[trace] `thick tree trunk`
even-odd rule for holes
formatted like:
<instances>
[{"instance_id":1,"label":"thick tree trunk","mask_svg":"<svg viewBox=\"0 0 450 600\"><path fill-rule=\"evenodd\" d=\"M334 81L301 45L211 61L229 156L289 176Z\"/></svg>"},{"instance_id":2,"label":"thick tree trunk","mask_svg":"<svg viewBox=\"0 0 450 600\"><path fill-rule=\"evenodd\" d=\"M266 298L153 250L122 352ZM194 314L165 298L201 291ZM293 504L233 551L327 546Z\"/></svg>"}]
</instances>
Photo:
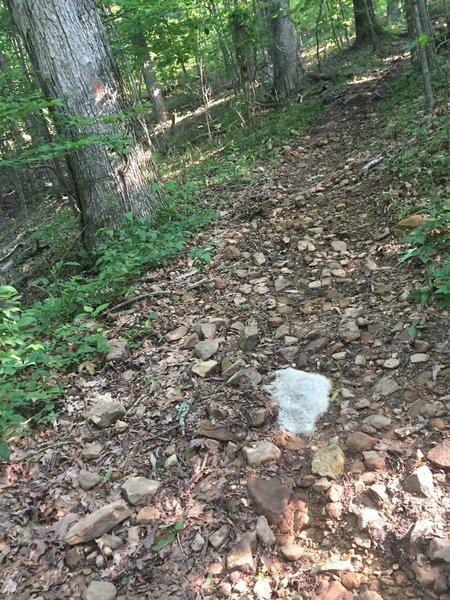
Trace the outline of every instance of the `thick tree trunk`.
<instances>
[{"instance_id":1,"label":"thick tree trunk","mask_svg":"<svg viewBox=\"0 0 450 600\"><path fill-rule=\"evenodd\" d=\"M370 46L375 47L377 44L379 36L383 33L383 30L376 20L374 10L373 0L353 0L356 39L355 37L354 47Z\"/></svg>"},{"instance_id":2,"label":"thick tree trunk","mask_svg":"<svg viewBox=\"0 0 450 600\"><path fill-rule=\"evenodd\" d=\"M59 133L73 141L81 141L91 136L91 143L80 142L79 148L69 151L68 160L74 192L80 208L84 240L88 248L94 248L97 242L97 231L101 228L119 228L124 224L124 212L132 212L135 216L153 219L159 203L159 197L152 187L155 177L151 157L138 145L134 121L124 117L123 112L126 107L124 89L103 28L95 8L94 0L9 0L12 16L40 79L45 94L50 98L60 98L64 100L55 119Z\"/></svg>"},{"instance_id":3,"label":"thick tree trunk","mask_svg":"<svg viewBox=\"0 0 450 600\"><path fill-rule=\"evenodd\" d=\"M400 17L400 1L396 0L388 0L387 5L387 21L390 23L398 21Z\"/></svg>"},{"instance_id":4,"label":"thick tree trunk","mask_svg":"<svg viewBox=\"0 0 450 600\"><path fill-rule=\"evenodd\" d=\"M428 35L428 31L425 30L428 26L427 22L424 27L424 14L421 15L421 10L419 6L421 0L409 0L412 19L414 27L415 40L417 41L417 54L421 71L424 88L425 104L428 109L432 109L435 102L431 79L432 64L427 51L426 44L421 42L421 37L424 35ZM425 5L426 17L428 17L428 12ZM422 7L422 13L424 9Z\"/></svg>"},{"instance_id":5,"label":"thick tree trunk","mask_svg":"<svg viewBox=\"0 0 450 600\"><path fill-rule=\"evenodd\" d=\"M248 117L252 119L255 98L254 97L256 68L255 66L253 45L254 45L253 32L249 23L249 17L248 13L240 8L239 4L235 2L235 9L230 16L230 24L232 37L239 74L239 82L246 102Z\"/></svg>"},{"instance_id":6,"label":"thick tree trunk","mask_svg":"<svg viewBox=\"0 0 450 600\"><path fill-rule=\"evenodd\" d=\"M273 90L275 95L279 98L286 98L293 97L298 91L301 85L303 78L303 69L301 63L292 20L289 14L289 8L287 0L265 0L265 9L267 22L268 26L269 48L273 66L274 77Z\"/></svg>"},{"instance_id":7,"label":"thick tree trunk","mask_svg":"<svg viewBox=\"0 0 450 600\"><path fill-rule=\"evenodd\" d=\"M148 99L153 107L157 122L161 124L167 121L168 117L168 112L163 94L156 77L151 60L150 54L144 34L140 31L136 31L133 36L132 41L141 69L146 89Z\"/></svg>"}]
</instances>

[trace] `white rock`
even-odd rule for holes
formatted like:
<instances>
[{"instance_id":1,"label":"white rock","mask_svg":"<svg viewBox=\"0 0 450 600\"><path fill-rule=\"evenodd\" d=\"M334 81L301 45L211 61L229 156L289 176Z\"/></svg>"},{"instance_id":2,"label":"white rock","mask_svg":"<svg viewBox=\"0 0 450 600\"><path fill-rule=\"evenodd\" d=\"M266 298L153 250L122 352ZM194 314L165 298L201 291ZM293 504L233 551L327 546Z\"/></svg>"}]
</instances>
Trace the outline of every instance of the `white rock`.
<instances>
[{"instance_id":1,"label":"white rock","mask_svg":"<svg viewBox=\"0 0 450 600\"><path fill-rule=\"evenodd\" d=\"M278 418L279 424L291 433L309 435L314 431L316 420L327 411L329 404L328 397L331 386L331 382L325 377L321 375L302 371L292 368L275 371L275 380L266 388L280 407Z\"/></svg>"}]
</instances>

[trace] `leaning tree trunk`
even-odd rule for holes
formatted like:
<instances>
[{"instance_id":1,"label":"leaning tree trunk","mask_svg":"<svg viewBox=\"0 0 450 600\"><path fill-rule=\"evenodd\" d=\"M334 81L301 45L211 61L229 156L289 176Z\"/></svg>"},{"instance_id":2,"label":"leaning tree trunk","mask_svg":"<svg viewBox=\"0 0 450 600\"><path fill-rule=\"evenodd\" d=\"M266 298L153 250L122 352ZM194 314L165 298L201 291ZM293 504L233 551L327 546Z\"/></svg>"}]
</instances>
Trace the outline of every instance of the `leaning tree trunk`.
<instances>
[{"instance_id":1,"label":"leaning tree trunk","mask_svg":"<svg viewBox=\"0 0 450 600\"><path fill-rule=\"evenodd\" d=\"M168 112L165 100L161 89L158 83L153 67L148 46L143 32L136 30L132 37L132 41L141 69L146 89L148 99L152 105L156 119L159 124L165 123L168 118Z\"/></svg>"},{"instance_id":2,"label":"leaning tree trunk","mask_svg":"<svg viewBox=\"0 0 450 600\"><path fill-rule=\"evenodd\" d=\"M294 96L298 91L301 85L303 78L303 71L293 25L292 20L289 14L289 8L287 0L265 0L265 9L268 28L269 48L273 66L273 89L274 95L278 98L289 98Z\"/></svg>"},{"instance_id":3,"label":"leaning tree trunk","mask_svg":"<svg viewBox=\"0 0 450 600\"><path fill-rule=\"evenodd\" d=\"M68 161L75 195L80 209L84 240L87 248L93 249L98 241L98 230L103 227L120 229L125 221L124 213L131 212L137 216L150 219L154 218L160 197L153 189L155 168L151 159L137 143L136 122L125 116L126 103L124 90L118 70L110 50L105 32L95 8L94 0L9 0L11 14L37 72L46 97L63 99L55 120L57 128L62 137L78 143L77 148L69 150Z\"/></svg>"},{"instance_id":4,"label":"leaning tree trunk","mask_svg":"<svg viewBox=\"0 0 450 600\"><path fill-rule=\"evenodd\" d=\"M353 0L355 31L356 36L354 44L355 47L359 47L370 46L375 47L377 44L379 36L383 33L383 30L376 20L374 10L373 0Z\"/></svg>"}]
</instances>

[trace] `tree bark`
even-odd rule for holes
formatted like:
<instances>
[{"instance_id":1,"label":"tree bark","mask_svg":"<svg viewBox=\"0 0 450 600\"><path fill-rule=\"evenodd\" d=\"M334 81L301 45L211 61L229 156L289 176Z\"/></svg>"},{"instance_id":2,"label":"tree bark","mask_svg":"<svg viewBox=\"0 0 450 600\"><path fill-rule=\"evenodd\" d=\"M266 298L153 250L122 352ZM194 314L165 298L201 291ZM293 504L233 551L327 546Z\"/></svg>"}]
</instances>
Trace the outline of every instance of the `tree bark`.
<instances>
[{"instance_id":1,"label":"tree bark","mask_svg":"<svg viewBox=\"0 0 450 600\"><path fill-rule=\"evenodd\" d=\"M418 45L417 48L417 54L421 71L424 88L425 100L425 104L428 110L433 108L435 101L432 87L431 76L432 65L430 65L429 57L426 48L426 43L422 43L420 38L425 34L428 35L427 31L424 30L423 21L423 17L421 18L419 6L419 0L409 0L412 19L414 26L415 39Z\"/></svg>"},{"instance_id":2,"label":"tree bark","mask_svg":"<svg viewBox=\"0 0 450 600\"><path fill-rule=\"evenodd\" d=\"M69 150L68 161L74 192L80 209L84 243L88 249L93 249L98 241L98 229L103 228L120 229L125 222L124 213L131 212L138 217L153 219L160 201L159 195L151 188L155 178L155 169L151 158L137 142L136 122L123 114L127 107L123 85L93 0L9 0L11 14L40 80L42 88L47 97L64 99L55 117L55 124L61 136L79 144L76 149ZM83 141L89 136L94 137L90 142Z\"/></svg>"},{"instance_id":3,"label":"tree bark","mask_svg":"<svg viewBox=\"0 0 450 600\"><path fill-rule=\"evenodd\" d=\"M376 20L374 10L373 0L353 0L355 27L356 36L354 44L355 47L360 47L369 46L376 47L379 37L383 32L383 30Z\"/></svg>"},{"instance_id":4,"label":"tree bark","mask_svg":"<svg viewBox=\"0 0 450 600\"><path fill-rule=\"evenodd\" d=\"M302 83L303 77L303 71L293 25L292 20L289 14L289 6L287 0L265 0L265 10L268 28L269 45L269 49L272 61L274 74L273 91L277 98L284 99L293 97L298 91Z\"/></svg>"},{"instance_id":5,"label":"tree bark","mask_svg":"<svg viewBox=\"0 0 450 600\"><path fill-rule=\"evenodd\" d=\"M390 23L396 22L399 20L400 16L400 1L398 0L388 0L387 5L387 21Z\"/></svg>"},{"instance_id":6,"label":"tree bark","mask_svg":"<svg viewBox=\"0 0 450 600\"><path fill-rule=\"evenodd\" d=\"M132 41L141 69L148 99L151 103L158 123L162 124L166 122L168 118L168 112L165 100L161 89L158 83L153 67L148 46L143 32L136 30L132 37Z\"/></svg>"}]
</instances>

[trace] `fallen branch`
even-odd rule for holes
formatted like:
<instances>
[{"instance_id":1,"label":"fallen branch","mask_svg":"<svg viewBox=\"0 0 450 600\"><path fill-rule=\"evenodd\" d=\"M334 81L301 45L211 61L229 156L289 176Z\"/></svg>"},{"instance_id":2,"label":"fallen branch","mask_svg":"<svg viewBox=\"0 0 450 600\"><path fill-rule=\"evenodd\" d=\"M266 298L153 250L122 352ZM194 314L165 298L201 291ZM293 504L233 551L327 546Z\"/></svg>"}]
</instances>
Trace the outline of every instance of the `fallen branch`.
<instances>
[{"instance_id":1,"label":"fallen branch","mask_svg":"<svg viewBox=\"0 0 450 600\"><path fill-rule=\"evenodd\" d=\"M108 315L109 314L116 312L120 309L131 304L139 301L146 298L151 297L164 296L168 296L179 293L179 291L173 290L167 290L165 291L157 291L144 293L127 299L113 307L108 311ZM208 280L205 278L186 287L186 289L191 290L199 287Z\"/></svg>"}]
</instances>

